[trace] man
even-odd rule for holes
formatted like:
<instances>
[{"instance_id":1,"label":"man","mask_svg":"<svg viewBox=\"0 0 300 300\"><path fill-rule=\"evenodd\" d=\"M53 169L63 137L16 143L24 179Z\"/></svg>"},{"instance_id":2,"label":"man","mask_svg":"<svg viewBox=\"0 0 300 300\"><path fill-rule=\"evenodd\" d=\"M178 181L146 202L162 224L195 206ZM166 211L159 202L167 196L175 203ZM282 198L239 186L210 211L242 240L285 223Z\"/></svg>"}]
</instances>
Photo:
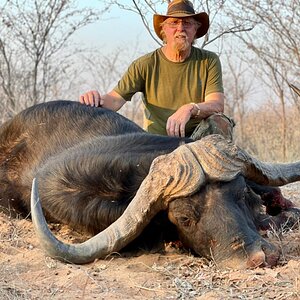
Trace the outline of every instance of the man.
<instances>
[{"instance_id":1,"label":"man","mask_svg":"<svg viewBox=\"0 0 300 300\"><path fill-rule=\"evenodd\" d=\"M113 90L105 95L101 96L98 91L90 91L80 97L80 102L88 105L105 107L117 111L137 92L144 92L144 103L145 129L151 133L175 136L191 136L198 124L204 119L203 125L208 122L210 128L222 127L221 132L231 138L232 122L222 114L224 110L224 100L221 65L218 57L215 53L200 49L193 46L194 40L203 36L207 33L209 26L209 17L205 12L195 13L192 2L181 0L174 0L169 3L166 15L155 14L153 20L154 29L157 35L164 43L162 47L134 61ZM215 120L213 124L209 123L212 115ZM209 133L221 133L213 130Z\"/></svg>"}]
</instances>

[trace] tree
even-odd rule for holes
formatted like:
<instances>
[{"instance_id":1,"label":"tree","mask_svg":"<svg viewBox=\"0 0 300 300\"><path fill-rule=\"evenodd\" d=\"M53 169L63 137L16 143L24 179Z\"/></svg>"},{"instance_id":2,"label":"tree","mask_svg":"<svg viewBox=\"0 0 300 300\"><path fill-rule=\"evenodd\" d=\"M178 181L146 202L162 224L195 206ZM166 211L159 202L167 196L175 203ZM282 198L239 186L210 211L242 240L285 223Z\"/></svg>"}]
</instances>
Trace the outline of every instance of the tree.
<instances>
[{"instance_id":1,"label":"tree","mask_svg":"<svg viewBox=\"0 0 300 300\"><path fill-rule=\"evenodd\" d=\"M248 65L260 72L262 81L269 89L274 99L279 100L279 120L281 123L281 134L282 156L284 160L287 155L287 115L286 110L289 103L288 99L293 99L295 105L298 109L300 114L299 99L295 97L289 87L289 82L295 82L299 77L300 55L299 23L300 17L300 0L259 0L255 1L237 0L232 3L234 9L228 10L228 14L233 22L249 24L250 27L255 27L251 33L247 32L236 34L240 40L252 54L253 60L248 59Z\"/></svg>"},{"instance_id":2,"label":"tree","mask_svg":"<svg viewBox=\"0 0 300 300\"><path fill-rule=\"evenodd\" d=\"M9 114L15 113L21 109L30 105L50 99L57 86L61 82L63 77L67 77L68 71L73 64L72 59L76 49L68 47L70 39L78 29L99 19L102 13L106 11L109 7L104 7L101 11L90 8L78 8L77 1L67 0L6 0L0 7L0 92ZM63 83L66 84L65 78Z\"/></svg>"},{"instance_id":3,"label":"tree","mask_svg":"<svg viewBox=\"0 0 300 300\"><path fill-rule=\"evenodd\" d=\"M236 56L236 46L232 45L227 50L223 52L223 62L226 66L223 72L223 77L225 93L225 112L234 119L236 124L235 129L235 142L240 145L246 150L250 150L251 146L248 142L247 135L245 127L245 119L250 110L247 104L247 100L249 96L254 94L253 81L247 80L247 75L249 72L247 65L242 58Z\"/></svg>"}]
</instances>

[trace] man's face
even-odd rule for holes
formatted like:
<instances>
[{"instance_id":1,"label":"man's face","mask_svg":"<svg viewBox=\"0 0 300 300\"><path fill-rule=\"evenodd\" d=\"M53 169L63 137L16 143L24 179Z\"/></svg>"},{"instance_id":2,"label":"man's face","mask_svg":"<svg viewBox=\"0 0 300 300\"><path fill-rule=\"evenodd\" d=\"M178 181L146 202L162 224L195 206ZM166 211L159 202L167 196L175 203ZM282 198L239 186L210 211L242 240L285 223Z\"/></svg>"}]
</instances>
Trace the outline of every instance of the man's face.
<instances>
[{"instance_id":1,"label":"man's face","mask_svg":"<svg viewBox=\"0 0 300 300\"><path fill-rule=\"evenodd\" d=\"M181 52L187 50L191 46L193 42L199 25L197 25L196 21L191 17L186 17L184 18L168 18L163 24L163 30L165 34L165 40L166 44L172 46L175 51Z\"/></svg>"}]
</instances>

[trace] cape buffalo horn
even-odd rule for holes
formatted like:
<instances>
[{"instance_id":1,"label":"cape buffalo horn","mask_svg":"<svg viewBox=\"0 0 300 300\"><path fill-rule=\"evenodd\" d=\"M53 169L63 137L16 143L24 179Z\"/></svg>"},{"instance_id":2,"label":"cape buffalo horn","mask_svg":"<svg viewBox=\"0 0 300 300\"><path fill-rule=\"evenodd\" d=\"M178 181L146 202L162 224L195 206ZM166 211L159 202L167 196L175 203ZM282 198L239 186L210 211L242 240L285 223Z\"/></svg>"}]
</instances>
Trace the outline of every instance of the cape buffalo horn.
<instances>
[{"instance_id":1,"label":"cape buffalo horn","mask_svg":"<svg viewBox=\"0 0 300 300\"><path fill-rule=\"evenodd\" d=\"M189 147L199 161L204 171L210 180L225 181L229 181L239 174L243 175L248 179L262 185L279 186L300 180L300 162L283 164L277 163L267 163L261 162L248 154L237 146L233 144L219 135L210 135L200 140L201 146L200 148L198 142L185 145Z\"/></svg>"},{"instance_id":2,"label":"cape buffalo horn","mask_svg":"<svg viewBox=\"0 0 300 300\"><path fill-rule=\"evenodd\" d=\"M142 183L136 195L120 218L103 231L81 244L66 244L58 240L51 232L48 227L42 211L38 193L38 188L36 178L32 182L31 209L32 219L36 233L43 249L50 256L67 262L79 264L87 263L117 251L121 249L137 237L154 216L161 210L166 208L168 199L181 197L186 195L193 194L199 187L200 182L204 183L205 179L204 174L193 154L189 151L183 151L179 150L174 154L163 155L155 159L152 164L148 175Z\"/></svg>"}]
</instances>

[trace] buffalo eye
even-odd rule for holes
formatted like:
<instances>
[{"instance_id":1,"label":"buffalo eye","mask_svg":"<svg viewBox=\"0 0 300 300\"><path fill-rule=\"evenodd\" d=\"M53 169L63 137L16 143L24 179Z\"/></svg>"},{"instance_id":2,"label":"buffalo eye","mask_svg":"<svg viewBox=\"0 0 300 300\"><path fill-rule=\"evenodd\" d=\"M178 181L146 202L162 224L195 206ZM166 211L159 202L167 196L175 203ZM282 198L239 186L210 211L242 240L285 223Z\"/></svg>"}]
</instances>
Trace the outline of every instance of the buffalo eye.
<instances>
[{"instance_id":1,"label":"buffalo eye","mask_svg":"<svg viewBox=\"0 0 300 300\"><path fill-rule=\"evenodd\" d=\"M178 219L178 223L183 226L185 227L189 227L191 225L191 221L190 218L189 218L185 216L183 217L179 217Z\"/></svg>"}]
</instances>

